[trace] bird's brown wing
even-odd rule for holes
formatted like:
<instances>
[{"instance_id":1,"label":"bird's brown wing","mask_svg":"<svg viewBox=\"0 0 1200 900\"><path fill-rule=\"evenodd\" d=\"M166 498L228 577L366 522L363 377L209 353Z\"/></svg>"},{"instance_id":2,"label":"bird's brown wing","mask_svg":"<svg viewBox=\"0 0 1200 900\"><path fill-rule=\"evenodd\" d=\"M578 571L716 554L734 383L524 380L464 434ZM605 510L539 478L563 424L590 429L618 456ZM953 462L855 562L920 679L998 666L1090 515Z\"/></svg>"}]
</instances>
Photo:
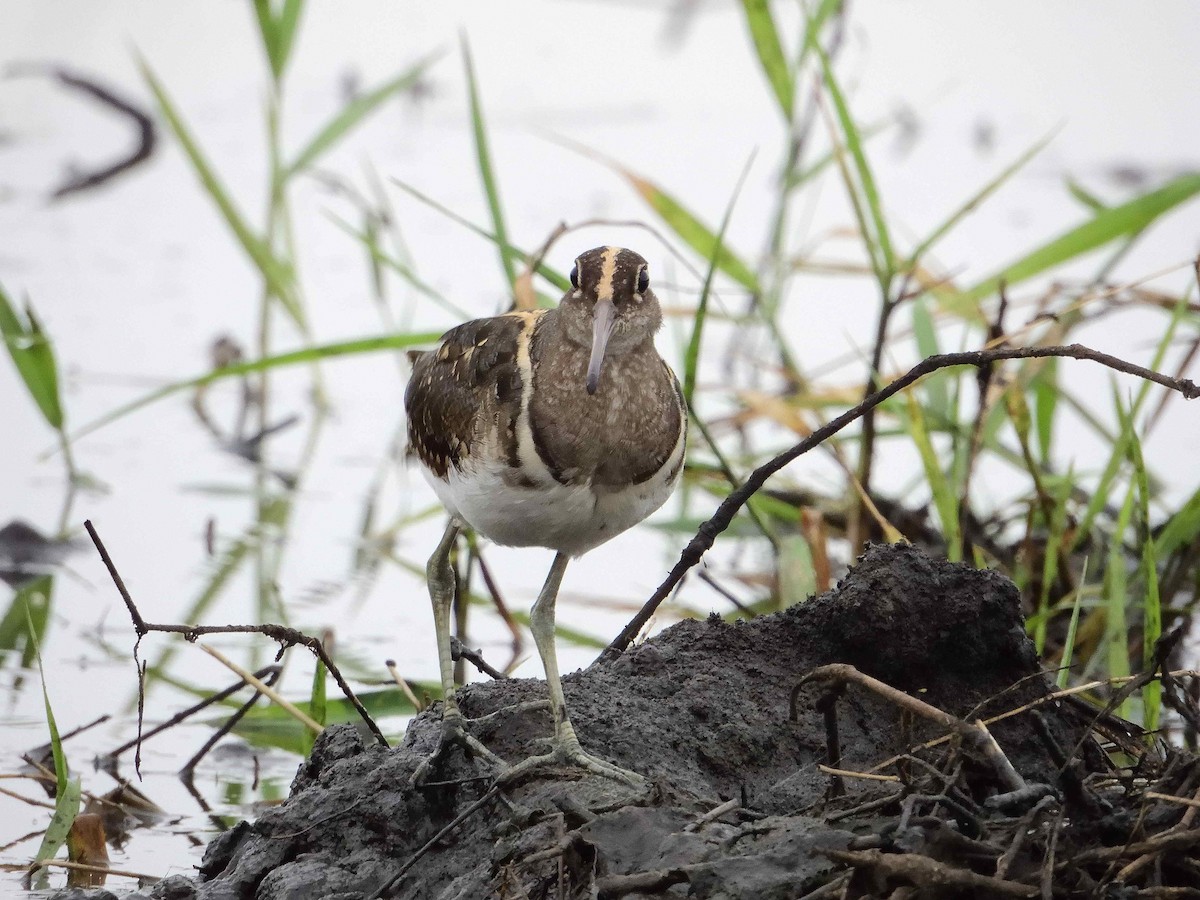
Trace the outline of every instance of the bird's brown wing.
<instances>
[{"instance_id":1,"label":"bird's brown wing","mask_svg":"<svg viewBox=\"0 0 1200 900\"><path fill-rule=\"evenodd\" d=\"M447 331L437 349L415 355L412 376L405 394L405 406L408 419L409 453L414 454L439 477L444 477L451 466L461 469L467 458L476 450L485 424L499 425L498 417L513 418L519 410L523 383L517 361L519 343L541 313L518 313L470 321Z\"/></svg>"}]
</instances>

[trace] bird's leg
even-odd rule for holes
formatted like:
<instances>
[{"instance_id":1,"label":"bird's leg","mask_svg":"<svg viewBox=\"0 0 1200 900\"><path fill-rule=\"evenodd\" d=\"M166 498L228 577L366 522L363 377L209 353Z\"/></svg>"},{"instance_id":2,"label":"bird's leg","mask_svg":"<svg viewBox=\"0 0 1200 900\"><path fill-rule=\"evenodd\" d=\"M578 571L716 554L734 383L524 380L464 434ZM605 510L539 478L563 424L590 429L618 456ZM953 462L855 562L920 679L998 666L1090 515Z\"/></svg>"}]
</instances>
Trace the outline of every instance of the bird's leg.
<instances>
[{"instance_id":1,"label":"bird's leg","mask_svg":"<svg viewBox=\"0 0 1200 900\"><path fill-rule=\"evenodd\" d=\"M440 677L443 690L443 711L442 730L438 749L418 766L412 777L413 784L424 783L430 769L436 764L456 745L461 746L468 755L476 754L490 761L503 770L509 768L505 763L465 730L465 722L455 697L454 668L450 637L450 619L456 584L455 574L450 563L450 554L463 524L452 517L441 540L427 564L427 581L432 602L439 659Z\"/></svg>"},{"instance_id":2,"label":"bird's leg","mask_svg":"<svg viewBox=\"0 0 1200 900\"><path fill-rule=\"evenodd\" d=\"M569 557L560 551L556 556L544 585L530 614L531 630L545 670L554 725L551 753L528 758L500 775L500 782L510 782L541 769L565 765L579 766L595 774L636 785L643 783L642 776L589 755L583 750L567 713L557 660L554 631L556 598Z\"/></svg>"}]
</instances>

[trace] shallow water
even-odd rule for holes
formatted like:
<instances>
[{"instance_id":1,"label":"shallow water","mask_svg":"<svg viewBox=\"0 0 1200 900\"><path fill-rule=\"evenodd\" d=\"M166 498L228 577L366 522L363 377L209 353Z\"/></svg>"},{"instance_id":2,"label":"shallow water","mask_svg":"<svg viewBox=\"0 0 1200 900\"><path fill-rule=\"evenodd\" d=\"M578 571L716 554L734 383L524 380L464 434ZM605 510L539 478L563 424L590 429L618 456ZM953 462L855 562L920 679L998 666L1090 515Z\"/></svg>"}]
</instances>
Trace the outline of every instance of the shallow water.
<instances>
[{"instance_id":1,"label":"shallow water","mask_svg":"<svg viewBox=\"0 0 1200 900\"><path fill-rule=\"evenodd\" d=\"M733 6L520 3L402 4L359 4L352 17L323 4L309 8L287 87L285 142L296 147L338 108L347 79L370 87L439 47L448 53L431 71L428 95L394 101L321 167L362 185L365 165L411 184L480 224L487 220L474 163L457 42L460 26L470 38L513 241L531 249L561 220L649 218L644 206L610 170L546 138L568 137L658 182L715 223L748 156L758 153L730 228L730 243L752 258L770 213L781 128ZM938 249L944 271L982 276L1085 215L1061 184L1066 172L1114 203L1131 191L1113 175L1161 180L1197 164L1194 92L1200 65L1186 40L1200 17L1191 3L1159 3L1152 19L1114 2L1072 7L1013 2L986 12L944 2L855 7L841 64L858 116L869 123L907 106L916 130L894 129L870 145L882 192L907 246L1037 139L1061 126L1052 147ZM158 385L207 370L209 343L225 332L252 346L260 284L168 136L153 161L104 188L55 205L44 198L70 165L119 155L128 138L122 123L37 78L0 81L0 281L15 298L30 295L59 352L69 420L77 427ZM397 361L381 353L321 367L331 412L316 432L307 372L291 371L272 378L271 422L296 414L301 421L269 441L272 465L294 469L315 442L288 526L279 589L289 622L312 633L334 627L339 659L363 679L386 679L381 661L394 657L407 678L436 678L431 618L421 582L398 564L384 564L373 582L354 570L357 536L368 500L375 499L381 526L432 506L426 486L386 462L401 420ZM38 59L71 65L148 104L132 51L144 53L252 221L264 205L262 110L265 76L249 7L152 2L9 3L0 40L0 63ZM78 464L107 488L77 496L67 521L94 520L146 619L179 622L203 591L223 555L254 522L253 468L221 450L180 394L79 441ZM84 546L55 578L51 623L42 652L51 702L64 732L106 713L115 718L66 745L86 790L105 792L113 783L89 762L133 735L136 685L129 618L94 552ZM294 195L304 290L314 333L322 343L379 332L361 248L330 220L355 211L321 184L305 180ZM559 621L603 639L613 636L678 555L685 536L644 527L571 564L564 586ZM159 876L191 869L216 825L173 775L211 730L186 724L146 744L142 788L171 818L135 833L112 865ZM0 362L0 515L54 533L65 501L59 460L39 457L54 442L8 365ZM400 229L422 276L472 316L493 314L505 303L494 252L488 244L392 188ZM795 347L812 371L842 359L834 377L850 379L869 343L875 296L862 280L814 276L789 300ZM232 749L201 767L196 786L217 815L235 818L284 793L299 757L226 739ZM0 774L17 772L20 754L48 740L37 676L6 661L0 675ZM697 283L642 230L610 227L568 237L550 257L564 271L576 251L600 243L628 243L650 258L663 303L678 309L693 301ZM1193 203L1135 248L1118 272L1132 278L1188 261L1200 220ZM548 551L487 550L507 600L525 610L551 560ZM1164 323L1160 316L1130 315L1106 319L1079 336L1098 346L1144 359ZM210 657L170 636L152 635L140 647L143 660L173 648L172 673L186 683L216 690L231 679ZM252 565L235 574L202 619L212 623L279 620L284 610L258 607ZM850 224L840 185L831 179L794 222L810 243ZM1181 470L1179 451L1200 437L1193 415L1168 415L1146 452L1163 473ZM45 827L49 812L0 795L0 845ZM397 532L396 560L420 568L442 527L436 514ZM412 330L439 330L458 320L394 282L391 289ZM508 636L493 614L475 616L470 637L493 661L506 659ZM263 664L275 649L262 639L222 637L211 643L246 664ZM162 684L149 695L147 719L160 721L193 698ZM292 650L283 687L290 698L308 697L312 664ZM227 383L210 392L213 419L228 429L237 415L237 392ZM679 599L700 614L729 604L694 578ZM835 484L835 470L814 457L795 473L805 484ZM1108 395L1108 382L1084 365L1066 368L1070 383ZM686 328L670 322L659 344L677 362ZM0 863L28 863L38 837L0 851ZM857 259L853 239L827 239L821 256ZM563 671L587 664L595 650L563 644ZM1102 458L1102 446L1068 446L1080 470ZM881 477L902 483L914 461L899 453ZM978 488L1003 494L1007 474L987 471ZM537 677L541 669L529 644L517 675ZM738 548L731 540L709 560L718 572ZM1179 291L1190 276L1178 270L1159 284ZM695 496L691 513L706 516L713 501ZM296 337L281 327L277 349L296 347ZM703 397L708 413L723 405L715 391ZM727 336L717 324L708 339L719 348ZM0 884L15 892L19 877L0 874ZM732 290L721 295L730 310L741 308ZM403 718L383 723L399 735Z\"/></svg>"}]
</instances>

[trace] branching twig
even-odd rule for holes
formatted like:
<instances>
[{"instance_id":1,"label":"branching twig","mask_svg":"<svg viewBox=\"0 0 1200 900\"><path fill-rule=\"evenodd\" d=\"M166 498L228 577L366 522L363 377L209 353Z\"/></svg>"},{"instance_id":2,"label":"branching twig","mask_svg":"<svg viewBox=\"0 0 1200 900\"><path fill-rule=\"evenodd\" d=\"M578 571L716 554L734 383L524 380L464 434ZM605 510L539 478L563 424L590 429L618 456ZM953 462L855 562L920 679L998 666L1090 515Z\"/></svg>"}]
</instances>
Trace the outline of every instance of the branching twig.
<instances>
[{"instance_id":1,"label":"branching twig","mask_svg":"<svg viewBox=\"0 0 1200 900\"><path fill-rule=\"evenodd\" d=\"M374 735L378 743L384 747L390 746L378 726L357 697L340 671L329 656L321 640L293 628L276 624L210 626L148 623L143 619L92 523L89 519L84 524L129 612L139 642L149 632L175 633L183 635L186 640L193 642L204 634L257 633L277 641L281 646L281 651L293 646L302 646L314 653L336 681L345 696ZM142 695L139 678L139 699ZM135 644L135 662L137 659L137 649Z\"/></svg>"},{"instance_id":2,"label":"branching twig","mask_svg":"<svg viewBox=\"0 0 1200 900\"><path fill-rule=\"evenodd\" d=\"M952 867L928 857L913 853L885 853L880 850L846 851L816 848L818 852L835 861L859 868L871 868L887 876L902 878L920 887L951 887L968 889L976 896L988 893L1011 897L1034 897L1040 892L1037 887L978 874L970 870Z\"/></svg>"},{"instance_id":3,"label":"branching twig","mask_svg":"<svg viewBox=\"0 0 1200 900\"><path fill-rule=\"evenodd\" d=\"M970 724L935 707L861 672L851 665L839 663L820 667L805 675L792 691L790 703L791 719L795 719L799 694L803 686L816 681L842 683L852 682L868 689L901 708L957 733L989 762L1008 791L1018 791L1026 788L1026 784L981 721Z\"/></svg>"},{"instance_id":4,"label":"branching twig","mask_svg":"<svg viewBox=\"0 0 1200 900\"><path fill-rule=\"evenodd\" d=\"M1002 347L985 350L942 354L928 357L856 406L817 429L791 448L756 469L741 487L729 494L711 518L702 524L665 580L601 655L602 660L613 658L625 650L688 571L699 563L719 535L727 529L739 511L770 477L796 459L819 445L888 399L934 371L957 366L984 366L999 360L1062 357L1093 361L1117 371L1137 376L1178 392L1187 399L1200 398L1200 386L1188 379L1174 378L1078 344L1026 348Z\"/></svg>"}]
</instances>

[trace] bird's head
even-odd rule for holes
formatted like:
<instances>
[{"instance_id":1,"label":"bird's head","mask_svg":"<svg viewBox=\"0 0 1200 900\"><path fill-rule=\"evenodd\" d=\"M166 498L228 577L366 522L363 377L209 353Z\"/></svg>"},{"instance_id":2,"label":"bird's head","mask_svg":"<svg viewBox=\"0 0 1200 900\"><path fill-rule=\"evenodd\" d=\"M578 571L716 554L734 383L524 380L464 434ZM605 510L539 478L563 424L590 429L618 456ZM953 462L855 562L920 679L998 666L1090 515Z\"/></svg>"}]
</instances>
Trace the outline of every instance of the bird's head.
<instances>
[{"instance_id":1,"label":"bird's head","mask_svg":"<svg viewBox=\"0 0 1200 900\"><path fill-rule=\"evenodd\" d=\"M621 355L651 339L662 323L662 313L657 299L650 289L647 261L637 253L623 248L607 246L586 251L578 257L570 275L572 288L567 292L560 304L568 338L574 343L590 349L585 386L590 395L598 389L605 356Z\"/></svg>"}]
</instances>

